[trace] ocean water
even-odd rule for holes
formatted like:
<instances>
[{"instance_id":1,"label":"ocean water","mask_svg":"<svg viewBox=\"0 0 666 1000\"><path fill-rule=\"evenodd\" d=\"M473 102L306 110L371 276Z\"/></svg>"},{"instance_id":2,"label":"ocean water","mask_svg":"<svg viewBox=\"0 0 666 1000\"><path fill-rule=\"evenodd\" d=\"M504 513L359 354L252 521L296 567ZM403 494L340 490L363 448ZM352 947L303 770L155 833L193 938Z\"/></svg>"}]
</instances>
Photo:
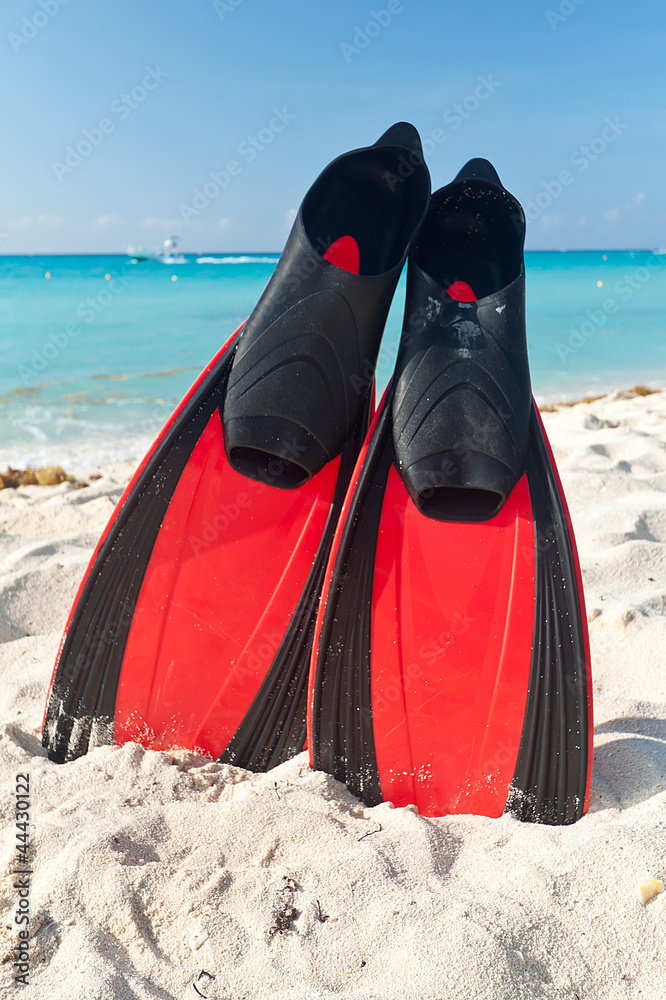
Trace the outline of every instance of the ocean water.
<instances>
[{"instance_id":1,"label":"ocean water","mask_svg":"<svg viewBox=\"0 0 666 1000\"><path fill-rule=\"evenodd\" d=\"M138 459L201 369L254 306L277 261L277 254L185 256L180 263L132 262L124 256L60 256L0 257L0 465ZM529 352L534 391L540 403L571 399L643 383L666 388L666 255L645 251L526 253ZM378 368L379 391L390 377L400 333L404 298L404 274L388 321Z\"/></svg>"}]
</instances>

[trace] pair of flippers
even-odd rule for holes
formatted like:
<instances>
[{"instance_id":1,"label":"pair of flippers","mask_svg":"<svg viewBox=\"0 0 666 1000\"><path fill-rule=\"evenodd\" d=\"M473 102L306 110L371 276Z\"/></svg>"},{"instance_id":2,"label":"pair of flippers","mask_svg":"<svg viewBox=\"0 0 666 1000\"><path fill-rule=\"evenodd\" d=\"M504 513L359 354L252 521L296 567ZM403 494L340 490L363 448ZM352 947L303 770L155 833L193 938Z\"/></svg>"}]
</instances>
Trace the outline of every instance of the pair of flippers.
<instances>
[{"instance_id":1,"label":"pair of flippers","mask_svg":"<svg viewBox=\"0 0 666 1000\"><path fill-rule=\"evenodd\" d=\"M307 193L278 265L252 315L215 357L174 413L128 487L91 560L67 624L48 697L42 740L56 762L72 760L99 744L134 740L152 748L189 747L251 770L270 769L309 745L312 764L338 778L367 803L415 804L424 815L469 812L496 816L508 809L524 820L572 823L586 810L591 770L591 682L582 586L571 525L550 448L531 394L524 321L523 211L486 160L471 160L451 184L432 195L418 135L412 126L399 122L372 146L347 153L330 163ZM404 328L393 378L374 416L374 369L390 302L408 253L409 265Z\"/></svg>"}]
</instances>

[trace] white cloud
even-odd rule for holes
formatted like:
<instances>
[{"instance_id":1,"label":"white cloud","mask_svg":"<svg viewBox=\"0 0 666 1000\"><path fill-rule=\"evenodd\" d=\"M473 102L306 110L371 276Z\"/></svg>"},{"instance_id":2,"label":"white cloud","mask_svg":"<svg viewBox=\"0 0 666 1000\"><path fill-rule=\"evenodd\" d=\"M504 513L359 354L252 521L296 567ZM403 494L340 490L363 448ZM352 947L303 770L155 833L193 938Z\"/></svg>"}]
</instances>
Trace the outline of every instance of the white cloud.
<instances>
[{"instance_id":1,"label":"white cloud","mask_svg":"<svg viewBox=\"0 0 666 1000\"><path fill-rule=\"evenodd\" d=\"M605 222L610 223L616 222L622 214L632 211L640 205L645 198L645 192L639 191L631 201L625 202L623 206L616 206L602 213L602 217Z\"/></svg>"},{"instance_id":2,"label":"white cloud","mask_svg":"<svg viewBox=\"0 0 666 1000\"><path fill-rule=\"evenodd\" d=\"M141 224L142 227L148 229L156 229L173 230L178 228L182 223L182 219L172 218L152 217L144 220Z\"/></svg>"},{"instance_id":3,"label":"white cloud","mask_svg":"<svg viewBox=\"0 0 666 1000\"><path fill-rule=\"evenodd\" d=\"M34 218L28 215L12 220L8 220L7 227L16 231L25 231L36 225L41 226L46 226L50 228L56 228L62 225L64 221L62 217L46 214L41 214Z\"/></svg>"},{"instance_id":4,"label":"white cloud","mask_svg":"<svg viewBox=\"0 0 666 1000\"><path fill-rule=\"evenodd\" d=\"M93 224L95 229L104 230L110 227L123 223L124 220L121 219L117 212L113 211L107 214L103 214L97 217Z\"/></svg>"},{"instance_id":5,"label":"white cloud","mask_svg":"<svg viewBox=\"0 0 666 1000\"><path fill-rule=\"evenodd\" d=\"M48 214L41 214L37 216L36 223L47 226L51 228L58 228L65 220L61 217L55 216Z\"/></svg>"},{"instance_id":6,"label":"white cloud","mask_svg":"<svg viewBox=\"0 0 666 1000\"><path fill-rule=\"evenodd\" d=\"M231 221L229 217L223 217L218 220L217 227L222 230L226 229L229 225Z\"/></svg>"},{"instance_id":7,"label":"white cloud","mask_svg":"<svg viewBox=\"0 0 666 1000\"><path fill-rule=\"evenodd\" d=\"M297 214L297 208L289 208L285 214L284 222L284 226L287 230L291 228L296 218Z\"/></svg>"},{"instance_id":8,"label":"white cloud","mask_svg":"<svg viewBox=\"0 0 666 1000\"><path fill-rule=\"evenodd\" d=\"M580 228L586 227L588 222L588 218L587 214L583 214L576 220L575 225Z\"/></svg>"},{"instance_id":9,"label":"white cloud","mask_svg":"<svg viewBox=\"0 0 666 1000\"><path fill-rule=\"evenodd\" d=\"M544 229L549 230L560 227L566 219L566 215L559 213L544 213L541 217L541 223Z\"/></svg>"},{"instance_id":10,"label":"white cloud","mask_svg":"<svg viewBox=\"0 0 666 1000\"><path fill-rule=\"evenodd\" d=\"M624 206L626 210L630 210L639 206L645 197L645 192L639 191L633 200L628 202Z\"/></svg>"}]
</instances>

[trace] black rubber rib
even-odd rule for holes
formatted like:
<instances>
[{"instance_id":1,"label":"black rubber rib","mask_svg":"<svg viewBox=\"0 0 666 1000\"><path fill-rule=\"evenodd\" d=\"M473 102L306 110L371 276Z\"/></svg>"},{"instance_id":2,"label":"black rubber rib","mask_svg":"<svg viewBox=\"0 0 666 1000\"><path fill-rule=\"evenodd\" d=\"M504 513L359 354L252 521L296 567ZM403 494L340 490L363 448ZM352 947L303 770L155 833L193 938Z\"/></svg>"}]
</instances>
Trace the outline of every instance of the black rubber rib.
<instances>
[{"instance_id":1,"label":"black rubber rib","mask_svg":"<svg viewBox=\"0 0 666 1000\"><path fill-rule=\"evenodd\" d=\"M535 613L532 660L525 718L516 767L506 809L522 820L555 825L572 824L583 815L588 771L588 711L586 658L580 593L566 515L537 418L532 413L527 471L533 505L535 542Z\"/></svg>"},{"instance_id":2,"label":"black rubber rib","mask_svg":"<svg viewBox=\"0 0 666 1000\"><path fill-rule=\"evenodd\" d=\"M389 307L412 240L428 209L429 179L416 131L403 122L387 131L374 146L344 154L325 169L305 197L273 276L246 325L230 372L223 416L225 446L230 463L239 473L287 489L305 482L342 450L363 410L366 392L358 392L358 379L365 377L365 390L370 384ZM360 251L360 273L353 274L331 265L321 254L342 236L353 236ZM412 157L409 178L400 179L398 171ZM280 460L281 476L274 475L275 458Z\"/></svg>"},{"instance_id":3,"label":"black rubber rib","mask_svg":"<svg viewBox=\"0 0 666 1000\"><path fill-rule=\"evenodd\" d=\"M315 668L312 720L312 750L314 767L327 772L346 784L349 790L368 805L375 805L382 801L373 730L371 679L371 635L375 555L385 487L393 456L391 433L391 408L389 400L377 423L347 517L332 572Z\"/></svg>"},{"instance_id":4,"label":"black rubber rib","mask_svg":"<svg viewBox=\"0 0 666 1000\"><path fill-rule=\"evenodd\" d=\"M61 763L81 756L94 746L113 742L113 722L117 690L126 645L138 597L155 541L178 481L195 445L214 411L222 401L236 340L219 359L215 368L187 402L150 458L102 544L79 599L61 650L47 708L42 739L51 760Z\"/></svg>"},{"instance_id":5,"label":"black rubber rib","mask_svg":"<svg viewBox=\"0 0 666 1000\"><path fill-rule=\"evenodd\" d=\"M393 436L398 468L412 501L425 516L444 521L485 521L499 511L523 473L527 444L531 397L524 315L524 271L522 263L524 220L519 204L502 186L490 163L476 159L465 166L454 182L432 195L429 213L417 237L410 260L403 337L396 367L393 421ZM472 288L476 301L457 302L447 291L460 280Z\"/></svg>"},{"instance_id":6,"label":"black rubber rib","mask_svg":"<svg viewBox=\"0 0 666 1000\"><path fill-rule=\"evenodd\" d=\"M303 750L306 736L307 696L309 668L318 603L335 530L353 468L368 425L369 400L352 437L343 449L339 474L330 511L312 569L287 631L270 668L252 704L219 761L255 771L269 770Z\"/></svg>"}]
</instances>

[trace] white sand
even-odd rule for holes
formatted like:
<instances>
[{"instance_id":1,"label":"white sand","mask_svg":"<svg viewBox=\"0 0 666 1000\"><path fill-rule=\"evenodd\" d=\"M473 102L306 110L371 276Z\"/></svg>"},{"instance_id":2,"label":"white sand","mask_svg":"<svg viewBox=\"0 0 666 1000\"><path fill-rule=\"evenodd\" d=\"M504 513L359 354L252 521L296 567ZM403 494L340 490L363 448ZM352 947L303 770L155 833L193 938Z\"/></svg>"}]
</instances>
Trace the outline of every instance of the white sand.
<instances>
[{"instance_id":1,"label":"white sand","mask_svg":"<svg viewBox=\"0 0 666 1000\"><path fill-rule=\"evenodd\" d=\"M266 775L257 776L185 753L170 756L133 746L102 748L67 766L48 762L38 742L44 699L64 620L90 552L130 470L118 465L88 489L32 488L0 492L0 803L0 997L58 1000L129 998L196 998L195 980L201 995L218 998L404 998L462 1000L666 998L666 892L642 907L636 895L639 884L666 873L666 397L616 395L545 415L576 525L591 623L595 698L595 766L590 814L572 828L549 828L478 817L422 818L409 809L364 808L328 776L309 772L304 755ZM17 894L10 872L14 857L14 779L22 771L31 774L34 859L30 988L12 986ZM291 906L297 913L289 930L270 932ZM195 952L188 945L192 935L209 934Z\"/></svg>"}]
</instances>

